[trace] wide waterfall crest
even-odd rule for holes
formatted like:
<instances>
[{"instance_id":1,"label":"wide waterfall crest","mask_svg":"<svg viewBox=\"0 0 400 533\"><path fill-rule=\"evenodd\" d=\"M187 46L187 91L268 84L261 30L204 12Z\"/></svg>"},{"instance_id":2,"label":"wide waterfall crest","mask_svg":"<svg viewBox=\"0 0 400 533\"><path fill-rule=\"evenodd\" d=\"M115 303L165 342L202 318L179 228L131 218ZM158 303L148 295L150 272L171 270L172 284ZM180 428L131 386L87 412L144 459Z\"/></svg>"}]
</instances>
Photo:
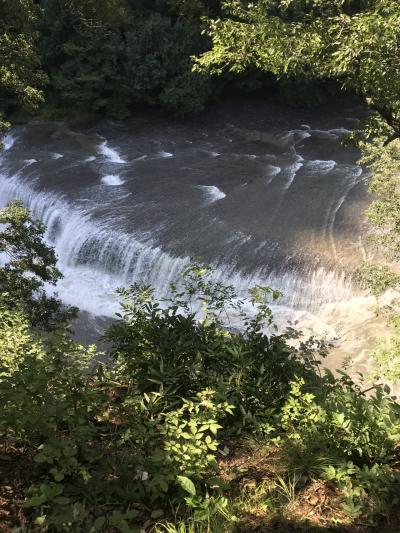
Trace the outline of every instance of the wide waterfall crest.
<instances>
[{"instance_id":1,"label":"wide waterfall crest","mask_svg":"<svg viewBox=\"0 0 400 533\"><path fill-rule=\"evenodd\" d=\"M193 256L202 256L215 267L215 280L233 285L242 299L252 285L267 285L281 291L285 295L275 308L277 316L315 320L316 313L336 302L352 302L355 291L347 269L328 260L337 244L335 229L343 215L342 207L364 176L347 156L340 159L338 138L345 133L339 127L323 130L295 128L251 139L243 138L243 130L216 127L213 132L184 127L160 127L156 138L152 127L151 134L137 132L137 125L131 133L123 123L99 125L86 133L75 133L70 128L68 135L48 124L45 130L35 126L15 129L7 143L8 150L0 155L0 204L19 197L47 227L46 239L56 248L60 269L65 274L56 289L63 300L94 314L113 316L118 309L115 289L137 281L154 286L157 295L164 296ZM324 238L322 252L314 257L307 249L303 251L303 243L317 247ZM306 196L299 201L299 193L314 194L315 200ZM326 193L320 197L318 187L326 187ZM302 203L305 198L310 206L302 210ZM54 160L54 154L65 155ZM305 241L295 242L294 236ZM319 149L313 147L316 138Z\"/></svg>"}]
</instances>

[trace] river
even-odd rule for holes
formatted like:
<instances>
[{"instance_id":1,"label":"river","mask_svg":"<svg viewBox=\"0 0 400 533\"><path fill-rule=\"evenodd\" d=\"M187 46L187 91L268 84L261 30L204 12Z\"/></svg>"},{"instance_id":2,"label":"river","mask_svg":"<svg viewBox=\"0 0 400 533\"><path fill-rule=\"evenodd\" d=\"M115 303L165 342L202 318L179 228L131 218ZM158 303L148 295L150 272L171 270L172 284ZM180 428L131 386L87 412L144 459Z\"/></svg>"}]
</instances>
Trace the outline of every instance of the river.
<instances>
[{"instance_id":1,"label":"river","mask_svg":"<svg viewBox=\"0 0 400 533\"><path fill-rule=\"evenodd\" d=\"M115 288L139 281L153 285L161 296L194 255L214 265L216 278L234 285L242 296L255 283L271 286L283 292L283 298L274 308L277 322L283 327L289 320L331 338L343 337L343 331L357 331L364 322L373 319L372 300L353 284L351 273L358 262L369 255L364 241L368 230L361 214L370 201L365 185L368 176L357 163L357 149L342 144L343 138L367 112L353 101L338 100L314 109L295 109L254 99L230 101L212 107L202 115L185 120L176 120L156 110L137 112L131 119L123 121L102 121L89 125L37 122L15 127L5 139L5 149L0 156L0 204L19 197L47 226L47 239L55 248L64 277L56 289L62 300L98 317L113 317L118 310ZM362 349L361 341L347 347L351 351Z\"/></svg>"}]
</instances>

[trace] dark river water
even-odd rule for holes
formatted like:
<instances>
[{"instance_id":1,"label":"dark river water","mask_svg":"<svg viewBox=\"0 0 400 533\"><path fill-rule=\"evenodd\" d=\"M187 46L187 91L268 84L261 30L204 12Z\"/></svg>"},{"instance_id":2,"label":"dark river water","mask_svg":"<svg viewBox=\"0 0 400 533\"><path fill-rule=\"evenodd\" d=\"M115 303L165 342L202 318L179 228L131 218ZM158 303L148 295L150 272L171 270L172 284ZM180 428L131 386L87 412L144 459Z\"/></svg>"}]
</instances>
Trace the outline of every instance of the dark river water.
<instances>
[{"instance_id":1,"label":"dark river water","mask_svg":"<svg viewBox=\"0 0 400 533\"><path fill-rule=\"evenodd\" d=\"M54 123L35 123L14 128L6 139L6 149L0 156L0 204L19 197L48 226L47 238L55 247L64 277L56 290L64 301L97 316L113 316L118 309L115 288L139 281L152 284L160 296L194 255L215 265L215 275L219 280L234 284L242 295L254 283L268 284L285 294L275 311L281 320L296 318L321 327L334 328L338 322L338 309L345 308L350 315L364 300L352 284L350 271L366 253L363 243L366 230L361 214L368 201L365 184L366 174L357 163L358 155L356 149L342 145L342 139L365 114L365 109L350 101L336 101L314 110L299 110L255 100L229 102L210 109L201 116L184 121L176 121L156 111L141 112L124 122L103 121L86 127Z\"/></svg>"}]
</instances>

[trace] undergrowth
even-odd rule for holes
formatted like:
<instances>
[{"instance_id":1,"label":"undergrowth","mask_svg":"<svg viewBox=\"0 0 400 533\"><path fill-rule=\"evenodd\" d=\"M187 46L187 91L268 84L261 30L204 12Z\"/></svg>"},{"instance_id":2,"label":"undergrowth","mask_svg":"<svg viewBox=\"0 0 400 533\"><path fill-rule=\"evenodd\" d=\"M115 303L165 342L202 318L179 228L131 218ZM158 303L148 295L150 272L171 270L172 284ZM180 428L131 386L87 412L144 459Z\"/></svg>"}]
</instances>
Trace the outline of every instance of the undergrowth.
<instances>
[{"instance_id":1,"label":"undergrowth","mask_svg":"<svg viewBox=\"0 0 400 533\"><path fill-rule=\"evenodd\" d=\"M105 336L112 347L106 357L94 347L85 348L72 341L66 313L60 313L57 327L36 326L22 300L11 301L9 292L0 301L0 474L0 515L3 531L116 531L191 532L270 531L311 530L316 527L359 528L397 524L399 504L399 482L400 405L387 387L363 388L362 379L357 385L347 374L324 371L320 363L328 348L316 339L303 339L298 332L274 333L270 302L280 295L269 288L255 287L248 295L256 311L249 317L233 288L214 282L211 268L194 261L165 299L157 299L151 287L136 285L120 291L122 301L121 314ZM223 322L231 308L242 318L242 329L231 331ZM20 217L19 224L30 226L30 217ZM31 230L40 238L44 227ZM12 286L18 286L18 274L14 274ZM29 250L29 239L22 245Z\"/></svg>"}]
</instances>

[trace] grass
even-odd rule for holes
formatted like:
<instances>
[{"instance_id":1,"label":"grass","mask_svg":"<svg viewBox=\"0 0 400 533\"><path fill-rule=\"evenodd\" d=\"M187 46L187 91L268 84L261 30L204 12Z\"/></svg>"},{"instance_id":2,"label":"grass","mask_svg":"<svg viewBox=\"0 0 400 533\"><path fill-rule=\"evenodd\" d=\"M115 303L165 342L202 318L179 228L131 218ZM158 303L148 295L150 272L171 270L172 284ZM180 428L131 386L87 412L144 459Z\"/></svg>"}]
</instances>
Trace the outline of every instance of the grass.
<instances>
[{"instance_id":1,"label":"grass","mask_svg":"<svg viewBox=\"0 0 400 533\"><path fill-rule=\"evenodd\" d=\"M172 522L157 525L154 529L154 533L209 533L298 532L303 533L314 532L361 533L376 531L388 533L400 531L400 524L382 524L371 526L360 519L356 524L342 509L343 497L332 483L319 480L314 481L298 473L288 462L287 458L277 446L247 441L230 446L236 450L234 454L220 461L221 476L229 485L228 492L231 496L227 510L226 516L212 517L210 524L196 524L191 517L178 517Z\"/></svg>"}]
</instances>

